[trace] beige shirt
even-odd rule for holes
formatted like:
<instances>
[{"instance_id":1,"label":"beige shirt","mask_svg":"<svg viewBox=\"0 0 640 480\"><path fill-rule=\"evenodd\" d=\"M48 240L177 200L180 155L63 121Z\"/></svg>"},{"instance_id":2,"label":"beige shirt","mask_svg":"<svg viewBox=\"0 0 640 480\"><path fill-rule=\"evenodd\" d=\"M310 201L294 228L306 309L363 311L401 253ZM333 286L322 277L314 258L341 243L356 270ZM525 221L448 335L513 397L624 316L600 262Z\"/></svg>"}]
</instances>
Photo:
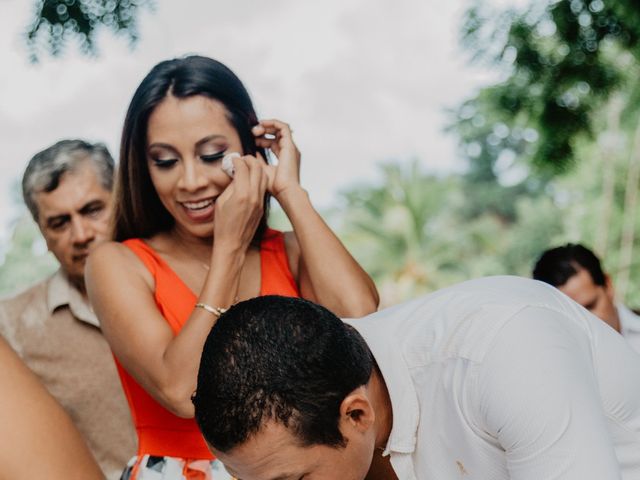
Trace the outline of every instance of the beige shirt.
<instances>
[{"instance_id":1,"label":"beige shirt","mask_svg":"<svg viewBox=\"0 0 640 480\"><path fill-rule=\"evenodd\" d=\"M98 320L87 302L78 290L71 285L62 272L59 271L48 279L11 298L0 301L0 332L67 411L82 434L108 479L118 479L129 458L136 454L135 433L110 349L101 333Z\"/></svg>"}]
</instances>

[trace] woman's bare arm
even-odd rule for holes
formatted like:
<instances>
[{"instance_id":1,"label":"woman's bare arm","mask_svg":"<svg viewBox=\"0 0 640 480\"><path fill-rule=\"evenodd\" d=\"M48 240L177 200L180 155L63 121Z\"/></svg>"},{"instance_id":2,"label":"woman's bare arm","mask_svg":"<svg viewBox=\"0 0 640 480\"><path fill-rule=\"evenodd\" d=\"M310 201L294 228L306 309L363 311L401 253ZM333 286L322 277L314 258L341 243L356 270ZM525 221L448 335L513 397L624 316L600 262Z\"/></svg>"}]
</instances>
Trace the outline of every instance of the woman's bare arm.
<instances>
[{"instance_id":1,"label":"woman's bare arm","mask_svg":"<svg viewBox=\"0 0 640 480\"><path fill-rule=\"evenodd\" d=\"M321 304L341 317L359 317L371 313L377 309L379 298L374 282L351 255L314 208L307 193L299 184L299 168L300 154L292 139L290 127L285 123L275 120L263 120L254 129L258 145L272 150L278 158L279 165L267 167L270 171L270 190L286 213L293 227L293 234L288 234L287 243L290 261L297 272L297 279L303 297ZM266 134L275 138L266 138Z\"/></svg>"},{"instance_id":2,"label":"woman's bare arm","mask_svg":"<svg viewBox=\"0 0 640 480\"><path fill-rule=\"evenodd\" d=\"M112 242L98 246L91 254L86 265L85 274L87 289L92 305L100 319L103 332L117 358L142 387L168 410L181 417L193 417L193 406L190 399L195 389L200 356L206 338L216 320L216 316L200 308L195 308L178 335L174 335L155 303L153 278L135 254L124 245ZM244 157L234 161L236 174L233 182L216 201L214 228L214 240L210 267L197 301L210 305L226 308L233 303L237 295L241 270L250 244L262 214L262 203L267 181L260 159Z\"/></svg>"},{"instance_id":3,"label":"woman's bare arm","mask_svg":"<svg viewBox=\"0 0 640 480\"><path fill-rule=\"evenodd\" d=\"M66 413L33 374L4 341L0 338L0 424L2 428L0 435L0 480L31 479L41 478L51 480L103 480L104 477L81 436Z\"/></svg>"}]
</instances>

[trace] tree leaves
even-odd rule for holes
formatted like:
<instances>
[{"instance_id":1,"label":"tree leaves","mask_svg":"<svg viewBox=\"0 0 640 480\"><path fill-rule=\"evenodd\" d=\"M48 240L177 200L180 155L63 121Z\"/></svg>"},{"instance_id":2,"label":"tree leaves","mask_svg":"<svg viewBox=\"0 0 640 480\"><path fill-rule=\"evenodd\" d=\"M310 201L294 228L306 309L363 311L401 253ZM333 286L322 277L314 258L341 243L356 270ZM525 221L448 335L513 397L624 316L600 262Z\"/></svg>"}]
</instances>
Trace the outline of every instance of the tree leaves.
<instances>
[{"instance_id":1,"label":"tree leaves","mask_svg":"<svg viewBox=\"0 0 640 480\"><path fill-rule=\"evenodd\" d=\"M100 27L105 27L111 30L114 34L127 36L131 46L138 40L138 26L137 21L139 10L143 7L152 8L154 4L153 0L40 0L35 3L34 14L34 19L26 34L26 40L32 62L37 62L43 52L56 56L61 55L68 41L76 40L82 53L89 55L97 55L96 35Z\"/></svg>"},{"instance_id":2,"label":"tree leaves","mask_svg":"<svg viewBox=\"0 0 640 480\"><path fill-rule=\"evenodd\" d=\"M466 103L475 107L479 114L496 117L510 127L517 123L524 128L535 129L539 137L535 148L528 151L525 159L537 170L554 174L563 173L571 169L575 162L575 143L581 137L594 135L594 119L614 92L628 85L627 68L619 62L618 56L622 51L632 54L636 65L640 59L640 16L635 0L618 0L614 2L571 0L561 0L544 4L535 1L524 13L507 10L498 13L488 10L486 4L478 1L467 13L462 33L463 43L475 58L488 62L505 72L505 79L500 84L488 87ZM463 135L462 142L464 150L465 139Z\"/></svg>"}]
</instances>

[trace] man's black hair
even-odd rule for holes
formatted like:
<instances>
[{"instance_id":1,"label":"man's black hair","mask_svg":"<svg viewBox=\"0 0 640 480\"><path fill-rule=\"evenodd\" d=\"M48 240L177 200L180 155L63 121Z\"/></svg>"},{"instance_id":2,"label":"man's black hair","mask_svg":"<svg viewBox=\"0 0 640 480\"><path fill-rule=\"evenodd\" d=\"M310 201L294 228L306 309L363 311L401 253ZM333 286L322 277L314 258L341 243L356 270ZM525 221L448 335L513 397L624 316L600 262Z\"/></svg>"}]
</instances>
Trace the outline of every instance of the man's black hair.
<instances>
[{"instance_id":1,"label":"man's black hair","mask_svg":"<svg viewBox=\"0 0 640 480\"><path fill-rule=\"evenodd\" d=\"M359 333L323 307L302 299L277 296L265 296L238 303L222 315L208 336L203 349L198 376L197 391L192 398L195 408L195 418L207 442L219 451L228 451L243 443L268 421L274 421L288 428L303 445L321 444L336 447L344 447L345 441L339 429L339 409L342 401L351 392L369 381L374 363L370 350Z\"/></svg>"},{"instance_id":2,"label":"man's black hair","mask_svg":"<svg viewBox=\"0 0 640 480\"><path fill-rule=\"evenodd\" d=\"M580 244L575 244L569 243L565 245L550 249L544 252L536 263L533 272L533 278L547 283L557 287L563 285L582 268L589 272L595 285L604 286L606 283L606 276L602 269L599 259L591 250Z\"/></svg>"}]
</instances>

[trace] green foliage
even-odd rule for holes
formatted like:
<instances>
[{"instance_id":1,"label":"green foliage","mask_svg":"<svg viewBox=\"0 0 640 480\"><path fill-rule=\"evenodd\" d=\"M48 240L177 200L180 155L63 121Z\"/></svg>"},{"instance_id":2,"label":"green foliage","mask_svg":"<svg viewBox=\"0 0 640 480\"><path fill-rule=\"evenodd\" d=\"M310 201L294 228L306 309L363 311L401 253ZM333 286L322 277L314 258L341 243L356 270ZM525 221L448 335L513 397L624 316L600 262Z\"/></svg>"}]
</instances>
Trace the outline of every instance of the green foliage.
<instances>
[{"instance_id":1,"label":"green foliage","mask_svg":"<svg viewBox=\"0 0 640 480\"><path fill-rule=\"evenodd\" d=\"M344 204L333 213L341 217L334 222L340 236L364 267L373 277L381 291L383 305L389 305L471 278L488 275L508 274L529 277L533 266L541 252L548 248L569 242L581 242L592 248L599 230L603 228L601 220L603 165L598 153L586 142L577 146L581 161L570 175L548 180L540 191L516 194L508 187L481 181L471 190L467 189L469 178L464 174L441 177L421 171L419 161L385 163L379 167L382 180L376 184L358 184L342 192L341 199ZM623 216L624 175L617 175L608 247L600 253L605 267L616 278ZM500 213L488 208L472 217L468 215L469 205L483 204L485 196L493 194L501 188L505 190L504 197L511 197L513 217L507 222ZM640 305L640 271L633 269L627 298L632 306ZM613 163L619 174L624 171L624 151Z\"/></svg>"},{"instance_id":2,"label":"green foliage","mask_svg":"<svg viewBox=\"0 0 640 480\"><path fill-rule=\"evenodd\" d=\"M499 84L485 89L475 98L465 103L475 107L478 113L496 117L510 127L529 128L537 132L535 147L523 153L535 168L552 173L567 172L575 163L575 143L582 137L592 137L596 131L594 127L595 118L613 93L637 83L630 69L637 73L640 48L640 19L637 2L632 0L601 1L561 0L549 2L536 2L525 12L508 11L497 14L489 9L485 3L479 1L467 12L463 32L463 42L476 58L486 61L505 72L505 79ZM633 60L626 59L624 54L631 55ZM485 50L487 40L492 46Z\"/></svg>"},{"instance_id":3,"label":"green foliage","mask_svg":"<svg viewBox=\"0 0 640 480\"><path fill-rule=\"evenodd\" d=\"M153 7L153 0L38 0L35 5L34 19L26 34L27 44L31 54L31 61L37 62L42 52L47 52L54 56L58 56L63 52L65 44L71 39L75 39L78 43L81 51L86 54L94 56L97 52L97 47L95 41L98 27L103 26L109 29L116 34L123 34L127 36L132 46L138 39L137 18L141 7Z\"/></svg>"},{"instance_id":4,"label":"green foliage","mask_svg":"<svg viewBox=\"0 0 640 480\"><path fill-rule=\"evenodd\" d=\"M3 262L0 266L0 296L5 296L23 289L48 275L57 269L58 264L54 257L46 251L46 246L38 228L31 218L28 213L24 212L14 225L11 239L8 249L5 253Z\"/></svg>"},{"instance_id":5,"label":"green foliage","mask_svg":"<svg viewBox=\"0 0 640 480\"><path fill-rule=\"evenodd\" d=\"M434 273L438 268L444 276L450 276L461 267L447 247L446 233L451 231L447 214L448 207L461 201L455 179L440 178L424 173L417 159L407 163L387 163L380 166L382 181L376 185L358 185L343 192L341 197L344 204L340 233L357 257L379 283L388 303L436 288L444 281Z\"/></svg>"},{"instance_id":6,"label":"green foliage","mask_svg":"<svg viewBox=\"0 0 640 480\"><path fill-rule=\"evenodd\" d=\"M630 250L640 248L634 208L625 198L632 198L639 185L628 183L640 158L635 138L640 138L640 85L637 81L640 70L640 11L636 0L562 0L531 2L528 8L492 10L486 2L475 0L465 15L462 40L474 59L499 70L502 76L496 84L485 87L458 107L451 130L459 136L461 154L469 160L469 169L464 178L465 193L472 199L461 213L467 218L498 216L506 226L499 262L509 273L526 273L525 259L535 256L535 251L565 241L581 242L597 249L614 278L620 273L623 297L633 299L637 296L640 277L628 260ZM621 234L625 228L636 235ZM629 285L624 276L630 271Z\"/></svg>"}]
</instances>

